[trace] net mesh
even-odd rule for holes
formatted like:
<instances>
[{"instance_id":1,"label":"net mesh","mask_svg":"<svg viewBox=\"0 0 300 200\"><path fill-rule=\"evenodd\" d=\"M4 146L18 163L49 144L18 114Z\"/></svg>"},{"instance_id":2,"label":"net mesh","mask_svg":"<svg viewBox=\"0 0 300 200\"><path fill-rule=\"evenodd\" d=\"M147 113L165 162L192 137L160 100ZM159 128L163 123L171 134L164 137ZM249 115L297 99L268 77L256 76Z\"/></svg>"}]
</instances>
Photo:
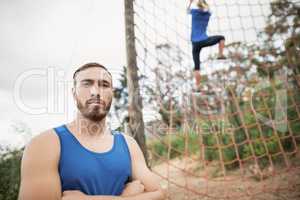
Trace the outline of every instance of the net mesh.
<instances>
[{"instance_id":1,"label":"net mesh","mask_svg":"<svg viewBox=\"0 0 300 200\"><path fill-rule=\"evenodd\" d=\"M208 47L201 51L201 62L202 88L201 93L193 93L193 73L192 51L190 39L190 17L186 11L187 2L175 0L134 0L135 34L139 72L142 77L140 81L146 116L146 134L152 170L163 179L163 185L168 188L168 199L300 199L300 155L299 151L300 135L300 119L299 58L300 36L299 2L284 0L277 1L265 0L215 0L209 1L212 13L208 28L208 35L224 35L226 39L225 55L227 59L222 61L216 60L217 47Z\"/></svg>"}]
</instances>

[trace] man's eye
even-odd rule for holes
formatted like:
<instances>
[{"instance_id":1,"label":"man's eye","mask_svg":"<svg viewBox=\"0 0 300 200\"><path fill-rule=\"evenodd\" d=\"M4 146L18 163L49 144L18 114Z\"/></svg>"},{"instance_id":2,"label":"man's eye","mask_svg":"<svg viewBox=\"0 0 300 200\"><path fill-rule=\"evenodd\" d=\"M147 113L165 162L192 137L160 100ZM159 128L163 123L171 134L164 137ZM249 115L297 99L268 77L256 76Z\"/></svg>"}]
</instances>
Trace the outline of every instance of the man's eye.
<instances>
[{"instance_id":1,"label":"man's eye","mask_svg":"<svg viewBox=\"0 0 300 200\"><path fill-rule=\"evenodd\" d=\"M109 84L107 83L104 83L100 84L100 87L109 87Z\"/></svg>"},{"instance_id":2,"label":"man's eye","mask_svg":"<svg viewBox=\"0 0 300 200\"><path fill-rule=\"evenodd\" d=\"M92 84L89 82L83 82L82 85L85 86L90 86Z\"/></svg>"}]
</instances>

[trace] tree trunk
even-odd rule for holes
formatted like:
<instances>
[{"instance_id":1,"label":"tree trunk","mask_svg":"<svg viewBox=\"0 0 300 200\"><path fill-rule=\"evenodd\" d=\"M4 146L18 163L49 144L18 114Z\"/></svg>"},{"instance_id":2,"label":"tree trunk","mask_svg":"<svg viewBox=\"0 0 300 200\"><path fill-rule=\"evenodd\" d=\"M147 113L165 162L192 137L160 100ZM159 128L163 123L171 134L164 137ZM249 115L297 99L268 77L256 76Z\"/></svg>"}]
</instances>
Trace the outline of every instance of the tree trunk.
<instances>
[{"instance_id":1,"label":"tree trunk","mask_svg":"<svg viewBox=\"0 0 300 200\"><path fill-rule=\"evenodd\" d=\"M128 127L132 135L136 140L142 150L147 163L148 161L148 156L147 152L145 136L144 131L144 125L142 109L143 109L142 100L140 95L139 86L138 70L136 58L135 36L134 27L134 19L133 0L124 0L125 6L125 17L126 39L127 61L127 70L128 92L128 110L129 122Z\"/></svg>"}]
</instances>

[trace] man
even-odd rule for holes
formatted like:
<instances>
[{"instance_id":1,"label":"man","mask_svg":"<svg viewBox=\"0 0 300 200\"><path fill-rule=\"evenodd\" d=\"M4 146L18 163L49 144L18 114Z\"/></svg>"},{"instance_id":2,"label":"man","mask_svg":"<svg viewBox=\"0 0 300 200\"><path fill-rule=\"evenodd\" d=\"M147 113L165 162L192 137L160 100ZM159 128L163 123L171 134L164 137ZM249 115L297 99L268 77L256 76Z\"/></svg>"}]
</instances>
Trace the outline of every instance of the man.
<instances>
[{"instance_id":1,"label":"man","mask_svg":"<svg viewBox=\"0 0 300 200\"><path fill-rule=\"evenodd\" d=\"M44 132L37 136L27 145L22 159L21 174L21 183L19 196L19 200L122 200L148 200L158 200L164 198L164 192L160 186L157 176L148 169L143 155L138 145L133 138L117 132L110 132L106 126L106 117L110 109L113 95L112 77L109 71L102 65L95 63L88 63L77 70L73 75L74 85L72 92L79 111L75 120L68 124Z\"/></svg>"}]
</instances>

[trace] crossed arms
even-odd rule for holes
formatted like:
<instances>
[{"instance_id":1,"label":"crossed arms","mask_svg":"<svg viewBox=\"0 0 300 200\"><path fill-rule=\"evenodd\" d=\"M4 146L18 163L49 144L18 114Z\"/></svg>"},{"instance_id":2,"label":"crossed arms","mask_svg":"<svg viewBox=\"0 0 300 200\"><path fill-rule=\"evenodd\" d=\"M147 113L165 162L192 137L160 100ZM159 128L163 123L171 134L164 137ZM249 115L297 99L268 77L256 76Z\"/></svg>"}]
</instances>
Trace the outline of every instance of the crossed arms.
<instances>
[{"instance_id":1,"label":"crossed arms","mask_svg":"<svg viewBox=\"0 0 300 200\"><path fill-rule=\"evenodd\" d=\"M60 145L58 137L53 130L49 130L32 139L25 149L22 160L21 173L21 183L19 195L19 200L100 200L159 200L164 199L164 191L160 186L158 177L154 173L150 171L146 164L143 154L136 142L133 138L127 136L125 137L130 151L132 162L132 177L134 181L126 185L126 186L121 196L93 196L87 195L79 191L65 191L61 194L61 185L58 170L58 166L60 154Z\"/></svg>"}]
</instances>

